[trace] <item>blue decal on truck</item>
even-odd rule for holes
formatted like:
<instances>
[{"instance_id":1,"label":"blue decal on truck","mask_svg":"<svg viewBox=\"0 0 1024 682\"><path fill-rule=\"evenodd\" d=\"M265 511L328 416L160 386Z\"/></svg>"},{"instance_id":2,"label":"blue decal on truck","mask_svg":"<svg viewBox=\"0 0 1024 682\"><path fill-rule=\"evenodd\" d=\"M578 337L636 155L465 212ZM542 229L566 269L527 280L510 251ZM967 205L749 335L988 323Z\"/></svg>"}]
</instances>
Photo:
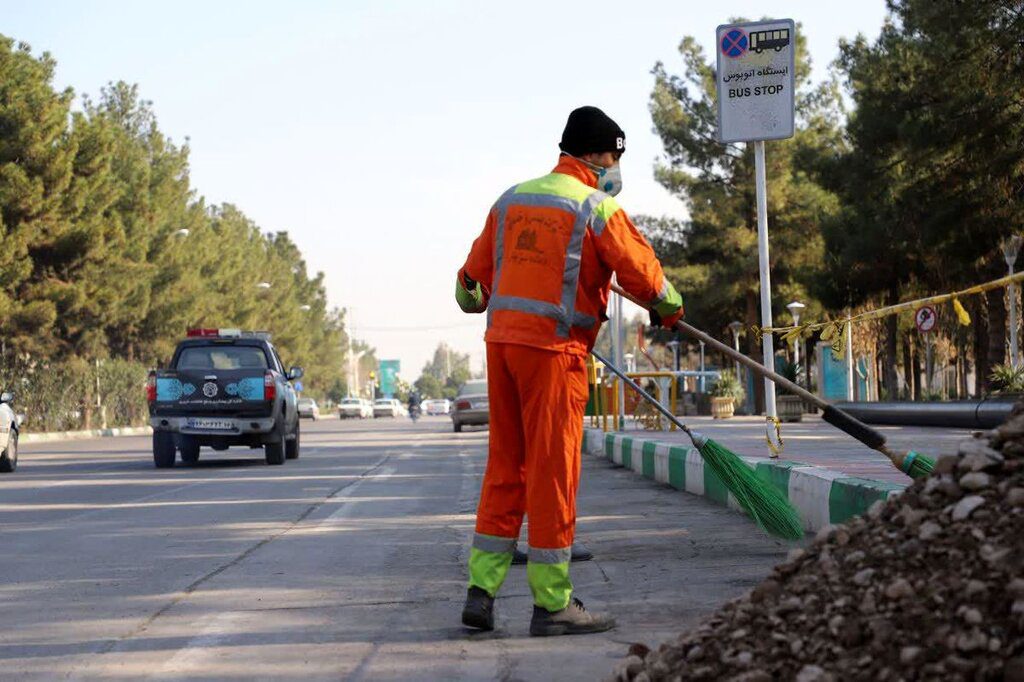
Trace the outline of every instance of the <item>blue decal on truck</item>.
<instances>
[{"instance_id":1,"label":"blue decal on truck","mask_svg":"<svg viewBox=\"0 0 1024 682\"><path fill-rule=\"evenodd\" d=\"M178 379L168 378L157 378L157 401L176 401L180 399L183 393L183 388L181 383Z\"/></svg>"},{"instance_id":2,"label":"blue decal on truck","mask_svg":"<svg viewBox=\"0 0 1024 682\"><path fill-rule=\"evenodd\" d=\"M251 377L240 380L237 385L237 392L240 397L246 400L259 401L264 400L264 377Z\"/></svg>"}]
</instances>

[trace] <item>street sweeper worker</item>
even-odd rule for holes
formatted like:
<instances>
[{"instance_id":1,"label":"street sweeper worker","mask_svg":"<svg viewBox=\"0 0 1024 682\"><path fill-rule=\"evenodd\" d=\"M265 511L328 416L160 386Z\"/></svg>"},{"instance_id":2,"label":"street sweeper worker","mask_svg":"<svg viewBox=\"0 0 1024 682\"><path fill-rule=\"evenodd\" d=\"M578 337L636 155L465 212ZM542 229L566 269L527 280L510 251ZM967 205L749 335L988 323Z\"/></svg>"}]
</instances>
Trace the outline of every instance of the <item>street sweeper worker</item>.
<instances>
[{"instance_id":1,"label":"street sweeper worker","mask_svg":"<svg viewBox=\"0 0 1024 682\"><path fill-rule=\"evenodd\" d=\"M535 601L529 634L537 636L599 632L614 628L613 618L587 611L574 595L569 571L579 477L584 409L589 394L585 361L605 319L612 273L623 288L653 308L652 321L671 328L684 312L681 297L666 277L652 249L614 198L622 187L619 160L625 151L625 132L600 109L588 106L571 111L561 137L559 161L550 174L512 186L495 202L457 277L456 299L463 312L488 314L486 335L490 424L489 455L477 512L476 530L469 558L469 587L462 618L464 625L485 630L493 629L493 601L507 574L525 514L529 517L527 578Z\"/></svg>"}]
</instances>

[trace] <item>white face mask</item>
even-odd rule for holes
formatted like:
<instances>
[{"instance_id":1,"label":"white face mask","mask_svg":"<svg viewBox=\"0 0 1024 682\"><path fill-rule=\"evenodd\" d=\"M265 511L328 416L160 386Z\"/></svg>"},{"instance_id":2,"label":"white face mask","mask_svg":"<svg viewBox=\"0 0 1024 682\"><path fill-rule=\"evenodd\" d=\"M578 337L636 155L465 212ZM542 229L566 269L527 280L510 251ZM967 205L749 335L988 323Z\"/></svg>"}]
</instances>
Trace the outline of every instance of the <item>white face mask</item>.
<instances>
[{"instance_id":1,"label":"white face mask","mask_svg":"<svg viewBox=\"0 0 1024 682\"><path fill-rule=\"evenodd\" d=\"M598 171L597 188L602 191L612 196L618 195L622 188L621 167L617 164L609 168L602 168Z\"/></svg>"},{"instance_id":2,"label":"white face mask","mask_svg":"<svg viewBox=\"0 0 1024 682\"><path fill-rule=\"evenodd\" d=\"M608 169L588 162L582 159L578 159L597 175L597 189L602 191L611 196L616 196L621 192L622 186L622 182L621 169L618 163Z\"/></svg>"}]
</instances>

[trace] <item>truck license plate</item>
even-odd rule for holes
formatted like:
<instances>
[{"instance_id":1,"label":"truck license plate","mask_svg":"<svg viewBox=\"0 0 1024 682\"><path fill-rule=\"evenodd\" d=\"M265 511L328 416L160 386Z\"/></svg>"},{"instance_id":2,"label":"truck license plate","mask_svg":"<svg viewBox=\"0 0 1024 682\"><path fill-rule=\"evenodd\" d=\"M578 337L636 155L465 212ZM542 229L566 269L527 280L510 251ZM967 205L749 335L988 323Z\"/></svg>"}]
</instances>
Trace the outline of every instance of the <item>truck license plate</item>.
<instances>
[{"instance_id":1,"label":"truck license plate","mask_svg":"<svg viewBox=\"0 0 1024 682\"><path fill-rule=\"evenodd\" d=\"M220 419L194 418L189 418L186 423L187 427L191 429L218 430L234 430L234 425L232 421Z\"/></svg>"}]
</instances>

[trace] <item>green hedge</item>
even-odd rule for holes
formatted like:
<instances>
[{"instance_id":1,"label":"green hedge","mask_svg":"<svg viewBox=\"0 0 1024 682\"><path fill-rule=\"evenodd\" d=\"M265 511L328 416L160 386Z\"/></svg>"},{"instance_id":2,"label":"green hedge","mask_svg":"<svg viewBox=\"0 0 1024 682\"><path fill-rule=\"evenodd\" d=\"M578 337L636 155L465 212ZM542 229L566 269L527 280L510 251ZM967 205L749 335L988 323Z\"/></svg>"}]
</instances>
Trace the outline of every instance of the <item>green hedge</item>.
<instances>
[{"instance_id":1,"label":"green hedge","mask_svg":"<svg viewBox=\"0 0 1024 682\"><path fill-rule=\"evenodd\" d=\"M112 359L91 362L78 358L60 362L23 362L5 363L0 369L0 383L5 391L13 391L16 395L13 407L16 412L27 416L22 429L26 432L60 431L107 427L139 426L147 423L147 407L145 397L145 384L148 368L141 363Z\"/></svg>"}]
</instances>

